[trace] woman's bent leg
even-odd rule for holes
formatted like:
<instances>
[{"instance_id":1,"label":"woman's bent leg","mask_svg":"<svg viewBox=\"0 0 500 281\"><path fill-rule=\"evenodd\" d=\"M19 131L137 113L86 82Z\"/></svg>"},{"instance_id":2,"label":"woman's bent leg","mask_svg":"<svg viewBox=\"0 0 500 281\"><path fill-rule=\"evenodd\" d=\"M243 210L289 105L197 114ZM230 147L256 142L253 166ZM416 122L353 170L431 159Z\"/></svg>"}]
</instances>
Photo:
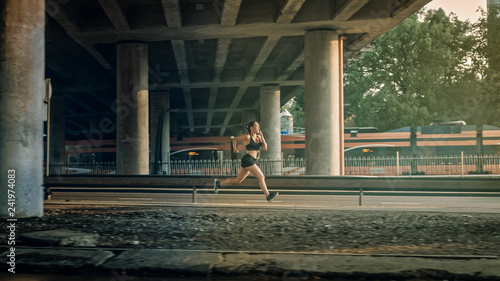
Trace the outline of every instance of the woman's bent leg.
<instances>
[{"instance_id":1,"label":"woman's bent leg","mask_svg":"<svg viewBox=\"0 0 500 281\"><path fill-rule=\"evenodd\" d=\"M241 183L250 173L251 172L245 169L246 168L241 168L237 176L238 177L234 177L221 181L220 184L222 186L227 185L231 185L235 183Z\"/></svg>"},{"instance_id":2,"label":"woman's bent leg","mask_svg":"<svg viewBox=\"0 0 500 281\"><path fill-rule=\"evenodd\" d=\"M269 196L269 192L267 188L267 186L265 182L265 176L257 165L253 165L251 166L246 168L250 173L258 179L259 185L266 197Z\"/></svg>"}]
</instances>

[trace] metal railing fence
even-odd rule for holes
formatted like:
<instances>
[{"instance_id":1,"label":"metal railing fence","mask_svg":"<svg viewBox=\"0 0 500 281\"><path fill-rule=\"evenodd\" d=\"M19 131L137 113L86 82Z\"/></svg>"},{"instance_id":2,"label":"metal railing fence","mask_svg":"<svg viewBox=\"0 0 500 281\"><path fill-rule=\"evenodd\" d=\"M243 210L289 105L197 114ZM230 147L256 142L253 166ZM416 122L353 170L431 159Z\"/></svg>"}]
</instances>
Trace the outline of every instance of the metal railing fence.
<instances>
[{"instance_id":1,"label":"metal railing fence","mask_svg":"<svg viewBox=\"0 0 500 281\"><path fill-rule=\"evenodd\" d=\"M456 175L479 174L500 174L500 155L463 155L442 156L407 156L371 157L345 158L345 167L346 175L366 175L387 176L410 175Z\"/></svg>"},{"instance_id":2,"label":"metal railing fence","mask_svg":"<svg viewBox=\"0 0 500 281\"><path fill-rule=\"evenodd\" d=\"M345 158L345 175L399 176L410 175L456 175L479 174L500 174L500 155L462 155L451 156L409 156L355 157ZM169 175L236 175L240 169L240 160L197 160L191 161L181 160L164 163L150 163L150 174ZM93 175L99 175L116 174L116 164L113 162L71 163L55 163L50 165L50 175L78 174ZM296 176L305 174L305 158L285 158L276 160L266 159L258 159L257 164L265 175L287 175Z\"/></svg>"}]
</instances>

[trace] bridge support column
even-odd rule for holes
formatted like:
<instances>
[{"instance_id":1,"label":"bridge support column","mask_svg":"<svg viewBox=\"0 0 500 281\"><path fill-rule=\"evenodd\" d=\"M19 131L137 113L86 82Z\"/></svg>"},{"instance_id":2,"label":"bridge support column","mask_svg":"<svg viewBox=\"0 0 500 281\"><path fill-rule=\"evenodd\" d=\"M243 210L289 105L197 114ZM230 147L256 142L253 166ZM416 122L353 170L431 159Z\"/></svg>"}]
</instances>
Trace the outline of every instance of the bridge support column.
<instances>
[{"instance_id":1,"label":"bridge support column","mask_svg":"<svg viewBox=\"0 0 500 281\"><path fill-rule=\"evenodd\" d=\"M306 32L305 38L305 103L306 111L305 115L306 141L305 155L306 159L306 175L344 175L344 170L343 97L343 62L342 41L337 33L331 30L313 30Z\"/></svg>"},{"instance_id":2,"label":"bridge support column","mask_svg":"<svg viewBox=\"0 0 500 281\"><path fill-rule=\"evenodd\" d=\"M52 164L66 162L65 147L65 105L64 96L60 95L52 95L50 105L50 119L51 123L50 128L50 163Z\"/></svg>"},{"instance_id":3,"label":"bridge support column","mask_svg":"<svg viewBox=\"0 0 500 281\"><path fill-rule=\"evenodd\" d=\"M2 16L0 27L0 183L0 200L1 204L0 217L9 218L42 217L43 212L43 102L45 95L45 0L7 0L0 2L0 12ZM15 201L7 201L10 194L15 195Z\"/></svg>"},{"instance_id":4,"label":"bridge support column","mask_svg":"<svg viewBox=\"0 0 500 281\"><path fill-rule=\"evenodd\" d=\"M161 91L163 92L154 92L150 94L150 99L151 103L150 110L150 123L151 125L150 130L151 140L150 138L151 161L158 164L158 162L165 163L169 161L170 147L170 96L169 92ZM164 172L168 173L168 165L161 165L155 168L154 166L152 172L164 174ZM158 138L158 127L161 123L161 137ZM162 110L167 110L164 114L162 119ZM156 151L160 147L161 152ZM161 142L157 144L158 139Z\"/></svg>"},{"instance_id":5,"label":"bridge support column","mask_svg":"<svg viewBox=\"0 0 500 281\"><path fill-rule=\"evenodd\" d=\"M280 111L280 90L279 86L264 86L260 88L260 126L267 143L267 151L261 151L261 158L264 159L281 160L281 134ZM279 175L281 172L281 162L279 161L271 163L270 167L272 167L270 173L274 175Z\"/></svg>"},{"instance_id":6,"label":"bridge support column","mask_svg":"<svg viewBox=\"0 0 500 281\"><path fill-rule=\"evenodd\" d=\"M147 44L143 43L119 43L117 46L117 101L116 110L117 136L116 140L117 162L117 174L149 174L149 154L148 91L148 51Z\"/></svg>"}]
</instances>

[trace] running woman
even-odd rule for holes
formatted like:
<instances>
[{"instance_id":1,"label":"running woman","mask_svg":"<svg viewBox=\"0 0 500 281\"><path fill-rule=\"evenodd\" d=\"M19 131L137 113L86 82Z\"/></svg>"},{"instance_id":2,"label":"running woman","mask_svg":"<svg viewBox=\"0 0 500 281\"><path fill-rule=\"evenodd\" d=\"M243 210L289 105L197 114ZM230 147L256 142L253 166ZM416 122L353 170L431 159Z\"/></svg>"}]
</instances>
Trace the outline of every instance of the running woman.
<instances>
[{"instance_id":1,"label":"running woman","mask_svg":"<svg viewBox=\"0 0 500 281\"><path fill-rule=\"evenodd\" d=\"M214 190L216 194L219 188L226 185L231 185L235 183L241 183L250 173L257 178L261 189L265 195L268 202L270 202L279 194L278 192L270 193L267 188L264 175L260 169L256 164L256 160L259 149L267 150L267 144L260 129L258 122L252 121L246 125L247 132L249 133L233 138L232 145L234 153L239 153L237 146L239 142L244 142L246 146L246 154L241 160L241 168L237 176L221 181L219 179L215 179L214 184Z\"/></svg>"}]
</instances>

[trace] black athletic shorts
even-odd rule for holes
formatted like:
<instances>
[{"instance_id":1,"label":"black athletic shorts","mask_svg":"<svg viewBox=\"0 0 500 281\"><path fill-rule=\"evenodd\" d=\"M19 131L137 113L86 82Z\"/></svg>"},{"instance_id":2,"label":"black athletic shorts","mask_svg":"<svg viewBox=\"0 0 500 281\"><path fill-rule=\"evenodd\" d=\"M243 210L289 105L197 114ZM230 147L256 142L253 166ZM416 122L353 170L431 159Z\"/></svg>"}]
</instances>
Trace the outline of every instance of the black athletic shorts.
<instances>
[{"instance_id":1,"label":"black athletic shorts","mask_svg":"<svg viewBox=\"0 0 500 281\"><path fill-rule=\"evenodd\" d=\"M246 154L241 160L241 166L244 168L251 166L255 164L256 164L256 158L255 158L248 154Z\"/></svg>"}]
</instances>

